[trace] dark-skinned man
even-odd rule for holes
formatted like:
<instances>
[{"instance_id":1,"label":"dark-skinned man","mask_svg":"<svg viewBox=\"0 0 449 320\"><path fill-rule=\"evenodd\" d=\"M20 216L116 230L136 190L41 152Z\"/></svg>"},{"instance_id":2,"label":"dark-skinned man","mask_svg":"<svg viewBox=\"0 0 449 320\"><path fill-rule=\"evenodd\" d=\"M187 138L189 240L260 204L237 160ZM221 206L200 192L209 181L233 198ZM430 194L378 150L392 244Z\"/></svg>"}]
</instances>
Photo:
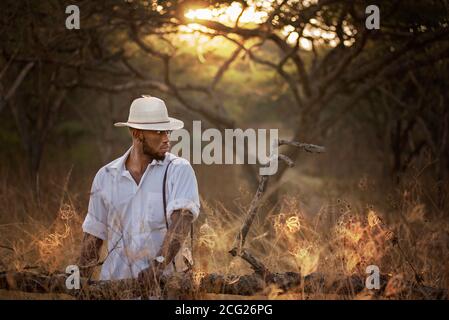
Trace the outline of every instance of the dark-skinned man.
<instances>
[{"instance_id":1,"label":"dark-skinned man","mask_svg":"<svg viewBox=\"0 0 449 320\"><path fill-rule=\"evenodd\" d=\"M108 245L107 256L101 266L100 280L107 280L137 278L139 282L157 287L160 275L172 273L176 268L181 269L184 260L183 253L188 253L182 245L189 233L192 222L198 217L200 207L197 183L194 171L189 162L170 153L170 145L169 136L172 130L182 129L183 125L182 121L169 117L164 101L155 97L144 96L133 101L130 108L128 121L114 124L119 127L128 127L132 137L132 145L124 155L108 164L98 171L93 181L87 216L83 224L84 234L79 262L83 276L90 277L94 266L98 265L100 248L105 240ZM161 298L159 295L151 298Z\"/></svg>"}]
</instances>

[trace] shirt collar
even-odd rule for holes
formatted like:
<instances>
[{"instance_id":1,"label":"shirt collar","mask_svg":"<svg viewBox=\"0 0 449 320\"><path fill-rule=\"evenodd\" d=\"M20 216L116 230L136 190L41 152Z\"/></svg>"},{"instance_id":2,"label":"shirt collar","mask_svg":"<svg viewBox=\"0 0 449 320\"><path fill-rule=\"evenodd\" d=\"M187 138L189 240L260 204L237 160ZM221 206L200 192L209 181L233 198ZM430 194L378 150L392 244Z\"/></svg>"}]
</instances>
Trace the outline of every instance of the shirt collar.
<instances>
[{"instance_id":1,"label":"shirt collar","mask_svg":"<svg viewBox=\"0 0 449 320\"><path fill-rule=\"evenodd\" d=\"M133 147L131 146L125 153L124 155L117 159L107 166L108 169L113 169L114 174L121 172L123 174L125 171L125 162L129 155ZM153 159L149 166L160 165L158 166L163 166L168 157L167 153L166 156L164 160L159 160Z\"/></svg>"}]
</instances>

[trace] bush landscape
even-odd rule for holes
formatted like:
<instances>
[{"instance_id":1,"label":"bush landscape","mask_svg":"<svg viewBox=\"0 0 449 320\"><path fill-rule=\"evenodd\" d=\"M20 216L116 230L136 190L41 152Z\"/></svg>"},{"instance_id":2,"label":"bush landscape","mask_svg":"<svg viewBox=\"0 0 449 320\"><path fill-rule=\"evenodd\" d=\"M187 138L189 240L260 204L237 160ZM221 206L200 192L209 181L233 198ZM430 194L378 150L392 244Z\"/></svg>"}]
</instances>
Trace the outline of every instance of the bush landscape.
<instances>
[{"instance_id":1,"label":"bush landscape","mask_svg":"<svg viewBox=\"0 0 449 320\"><path fill-rule=\"evenodd\" d=\"M449 287L449 89L449 1L370 1L380 9L380 29L367 29L366 0L217 1L213 0L147 1L78 1L81 29L66 28L68 1L2 1L0 5L0 299L128 299L141 289L136 281L97 282L102 262L109 254L103 245L100 261L91 279L83 279L81 292L65 289L66 266L77 264L93 176L101 167L125 153L131 142L129 132L113 127L113 123L127 119L130 101L145 94L160 97L166 102L170 116L182 119L190 133L195 119L201 121L202 129L279 129L279 139L291 142L279 147L286 160L260 191L264 178L258 175L259 165L193 164L200 192L201 214L194 224L193 269L162 280L161 289L188 299L447 299ZM380 274L380 289L367 289L368 266L378 266ZM297 142L325 146L325 153L309 153L293 145ZM236 247L236 239L244 226L250 227L244 247ZM246 220L252 213L255 217L251 225Z\"/></svg>"}]
</instances>

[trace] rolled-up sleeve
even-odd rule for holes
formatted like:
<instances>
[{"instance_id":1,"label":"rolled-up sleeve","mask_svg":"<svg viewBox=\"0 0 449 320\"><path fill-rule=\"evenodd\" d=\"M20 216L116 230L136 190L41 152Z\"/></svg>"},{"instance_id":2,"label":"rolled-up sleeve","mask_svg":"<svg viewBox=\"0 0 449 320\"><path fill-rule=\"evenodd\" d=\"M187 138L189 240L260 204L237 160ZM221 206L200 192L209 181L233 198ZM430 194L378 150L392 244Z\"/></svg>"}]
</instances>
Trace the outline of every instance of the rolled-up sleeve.
<instances>
[{"instance_id":1,"label":"rolled-up sleeve","mask_svg":"<svg viewBox=\"0 0 449 320\"><path fill-rule=\"evenodd\" d=\"M170 223L172 213L176 210L182 209L189 210L193 215L194 221L198 217L200 209L200 204L196 177L193 169L189 163L180 159L179 163L173 162L173 170L169 170L169 183L167 213L168 220Z\"/></svg>"},{"instance_id":2,"label":"rolled-up sleeve","mask_svg":"<svg viewBox=\"0 0 449 320\"><path fill-rule=\"evenodd\" d=\"M92 185L89 202L87 215L83 223L82 227L83 231L103 240L107 240L107 216L108 212L101 194L101 189L99 181L101 180L101 176L102 172L100 170L95 177Z\"/></svg>"}]
</instances>

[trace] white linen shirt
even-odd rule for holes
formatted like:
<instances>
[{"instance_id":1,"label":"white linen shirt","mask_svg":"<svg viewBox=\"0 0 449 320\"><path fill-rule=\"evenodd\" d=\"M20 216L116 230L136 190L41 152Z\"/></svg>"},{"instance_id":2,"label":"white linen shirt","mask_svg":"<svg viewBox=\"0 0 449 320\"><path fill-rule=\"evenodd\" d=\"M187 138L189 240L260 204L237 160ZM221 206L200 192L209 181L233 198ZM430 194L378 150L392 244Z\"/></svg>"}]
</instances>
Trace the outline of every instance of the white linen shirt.
<instances>
[{"instance_id":1,"label":"white linen shirt","mask_svg":"<svg viewBox=\"0 0 449 320\"><path fill-rule=\"evenodd\" d=\"M125 162L132 148L132 146L124 155L101 168L95 176L92 186L87 215L82 226L83 231L103 240L107 240L108 248L108 254L102 266L100 280L136 278L139 272L148 267L150 262L161 248L166 231L166 225L163 210L162 188L164 172L170 160L173 160L167 173L167 217L170 225L172 211L180 209L186 209L193 213L194 221L198 216L200 207L197 182L194 171L189 162L172 154L167 152L164 161L153 160L147 167L138 186L125 166ZM172 263L166 268L165 273L173 272ZM179 261L180 252L175 260Z\"/></svg>"}]
</instances>

